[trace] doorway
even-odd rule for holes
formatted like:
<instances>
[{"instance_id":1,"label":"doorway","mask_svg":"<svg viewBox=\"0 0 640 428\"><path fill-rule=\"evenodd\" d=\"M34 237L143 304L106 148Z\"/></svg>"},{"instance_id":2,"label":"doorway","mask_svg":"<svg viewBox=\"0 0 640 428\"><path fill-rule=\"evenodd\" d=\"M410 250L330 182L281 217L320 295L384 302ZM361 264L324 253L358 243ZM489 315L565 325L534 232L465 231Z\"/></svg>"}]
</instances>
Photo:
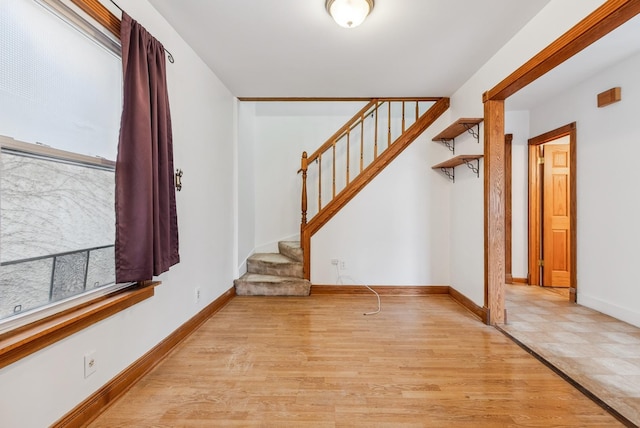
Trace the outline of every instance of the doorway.
<instances>
[{"instance_id":1,"label":"doorway","mask_svg":"<svg viewBox=\"0 0 640 428\"><path fill-rule=\"evenodd\" d=\"M575 303L577 299L576 214L576 124L575 122L533 138L529 140L529 189L528 284L533 285L569 288L569 300Z\"/></svg>"}]
</instances>

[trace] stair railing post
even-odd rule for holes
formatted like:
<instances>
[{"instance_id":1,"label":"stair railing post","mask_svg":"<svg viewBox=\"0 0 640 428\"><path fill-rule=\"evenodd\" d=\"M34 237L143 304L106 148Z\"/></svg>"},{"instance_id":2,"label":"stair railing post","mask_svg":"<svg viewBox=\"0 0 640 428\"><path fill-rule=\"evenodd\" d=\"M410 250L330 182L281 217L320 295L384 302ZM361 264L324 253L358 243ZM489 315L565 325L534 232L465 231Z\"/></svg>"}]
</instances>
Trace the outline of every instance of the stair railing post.
<instances>
[{"instance_id":1,"label":"stair railing post","mask_svg":"<svg viewBox=\"0 0 640 428\"><path fill-rule=\"evenodd\" d=\"M301 208L301 213L302 217L301 222L301 235L307 223L307 170L308 168L307 153L305 150L302 155L301 164L301 168L299 172L302 172L302 185Z\"/></svg>"}]
</instances>

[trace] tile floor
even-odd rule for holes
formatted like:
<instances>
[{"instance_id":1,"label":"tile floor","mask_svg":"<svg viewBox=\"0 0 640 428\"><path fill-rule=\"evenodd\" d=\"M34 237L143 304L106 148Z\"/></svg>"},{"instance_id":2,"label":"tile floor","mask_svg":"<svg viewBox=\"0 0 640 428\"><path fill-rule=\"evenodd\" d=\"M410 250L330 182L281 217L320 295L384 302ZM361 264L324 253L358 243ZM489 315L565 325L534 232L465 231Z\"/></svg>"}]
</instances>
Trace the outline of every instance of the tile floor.
<instances>
[{"instance_id":1,"label":"tile floor","mask_svg":"<svg viewBox=\"0 0 640 428\"><path fill-rule=\"evenodd\" d=\"M506 294L507 324L499 327L537 354L634 424L640 425L640 328L631 325L585 307L570 303L566 291L547 289L535 286L517 285L508 285Z\"/></svg>"}]
</instances>

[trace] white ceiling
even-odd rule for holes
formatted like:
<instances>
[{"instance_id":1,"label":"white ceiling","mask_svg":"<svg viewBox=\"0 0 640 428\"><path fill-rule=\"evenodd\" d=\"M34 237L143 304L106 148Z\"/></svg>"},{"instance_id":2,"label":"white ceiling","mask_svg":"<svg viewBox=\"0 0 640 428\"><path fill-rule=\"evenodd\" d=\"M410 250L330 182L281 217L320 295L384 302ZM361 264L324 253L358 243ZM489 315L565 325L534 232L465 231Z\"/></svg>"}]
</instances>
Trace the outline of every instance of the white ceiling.
<instances>
[{"instance_id":1,"label":"white ceiling","mask_svg":"<svg viewBox=\"0 0 640 428\"><path fill-rule=\"evenodd\" d=\"M376 0L373 12L360 27L353 29L340 28L326 13L323 0L149 0L152 4L204 60L236 97L363 97L386 96L449 96L551 0Z\"/></svg>"}]
</instances>

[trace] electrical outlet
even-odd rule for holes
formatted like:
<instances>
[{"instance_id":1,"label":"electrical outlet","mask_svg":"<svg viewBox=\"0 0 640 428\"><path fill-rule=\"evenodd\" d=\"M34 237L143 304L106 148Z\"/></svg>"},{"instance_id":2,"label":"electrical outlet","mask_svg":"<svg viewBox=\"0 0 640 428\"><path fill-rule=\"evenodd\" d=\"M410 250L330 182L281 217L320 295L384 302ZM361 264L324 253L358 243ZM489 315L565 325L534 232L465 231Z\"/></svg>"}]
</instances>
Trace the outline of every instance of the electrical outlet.
<instances>
[{"instance_id":1,"label":"electrical outlet","mask_svg":"<svg viewBox=\"0 0 640 428\"><path fill-rule=\"evenodd\" d=\"M201 290L200 288L196 288L195 291L195 299L196 303L198 303L200 302L201 294Z\"/></svg>"},{"instance_id":2,"label":"electrical outlet","mask_svg":"<svg viewBox=\"0 0 640 428\"><path fill-rule=\"evenodd\" d=\"M346 268L346 262L344 260L340 260L339 268L342 270L345 270Z\"/></svg>"},{"instance_id":3,"label":"electrical outlet","mask_svg":"<svg viewBox=\"0 0 640 428\"><path fill-rule=\"evenodd\" d=\"M92 351L84 355L84 377L87 378L91 375L96 372L97 366L96 351Z\"/></svg>"},{"instance_id":4,"label":"electrical outlet","mask_svg":"<svg viewBox=\"0 0 640 428\"><path fill-rule=\"evenodd\" d=\"M331 265L338 266L339 264L339 260L337 259L331 259Z\"/></svg>"}]
</instances>

